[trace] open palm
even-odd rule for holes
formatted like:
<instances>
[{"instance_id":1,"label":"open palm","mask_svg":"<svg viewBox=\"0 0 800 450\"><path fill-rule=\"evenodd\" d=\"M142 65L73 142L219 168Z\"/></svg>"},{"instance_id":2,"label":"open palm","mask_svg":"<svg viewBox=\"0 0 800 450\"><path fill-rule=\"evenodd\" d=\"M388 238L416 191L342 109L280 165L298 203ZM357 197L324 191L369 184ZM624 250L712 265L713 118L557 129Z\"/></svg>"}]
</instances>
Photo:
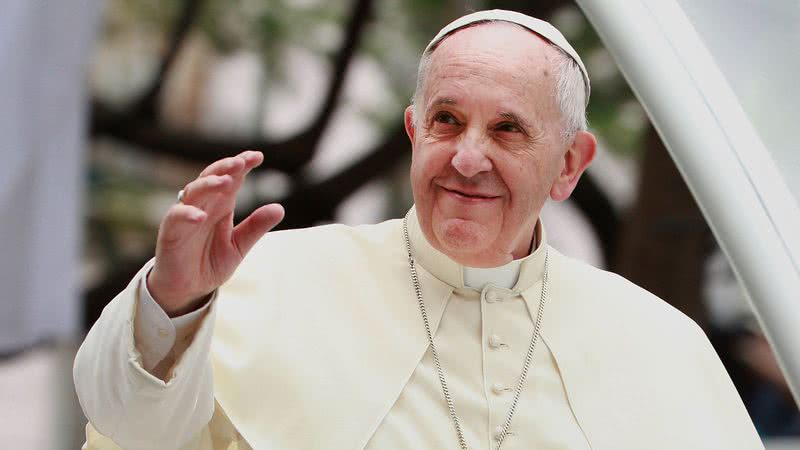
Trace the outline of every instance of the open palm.
<instances>
[{"instance_id":1,"label":"open palm","mask_svg":"<svg viewBox=\"0 0 800 450\"><path fill-rule=\"evenodd\" d=\"M153 297L170 316L181 315L194 309L201 304L207 296L227 280L232 275L247 253L260 238L282 220L284 213L283 208L277 204L263 205L235 227L233 221L236 194L248 172L263 162L263 154L255 151L247 151L236 156L223 159L215 162L202 171L198 178L185 187L182 202L172 206L165 216L159 228L155 264L147 279L148 288Z\"/></svg>"}]
</instances>

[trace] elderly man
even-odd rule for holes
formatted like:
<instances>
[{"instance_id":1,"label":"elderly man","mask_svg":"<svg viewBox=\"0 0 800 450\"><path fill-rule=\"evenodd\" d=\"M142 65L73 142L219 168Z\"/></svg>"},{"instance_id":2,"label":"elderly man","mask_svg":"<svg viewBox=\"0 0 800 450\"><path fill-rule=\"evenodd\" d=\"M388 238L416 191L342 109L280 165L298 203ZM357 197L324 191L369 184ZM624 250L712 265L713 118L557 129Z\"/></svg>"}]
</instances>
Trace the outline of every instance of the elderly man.
<instances>
[{"instance_id":1,"label":"elderly man","mask_svg":"<svg viewBox=\"0 0 800 450\"><path fill-rule=\"evenodd\" d=\"M411 176L415 205L404 219L354 228L337 225L263 235L284 216L280 205L265 205L236 227L232 223L233 199L247 172L260 163L262 155L252 151L214 163L184 189L160 227L156 257L106 309L87 337L74 364L77 390L88 419L87 449L530 449L756 449L763 448L737 394L706 338L693 322L657 298L621 278L564 257L548 246L538 215L546 199L566 200L595 153L595 138L586 130L584 112L589 90L588 76L577 54L556 29L546 23L517 13L487 10L463 17L441 31L423 53L414 104L406 110L405 125L413 147Z\"/></svg>"}]
</instances>

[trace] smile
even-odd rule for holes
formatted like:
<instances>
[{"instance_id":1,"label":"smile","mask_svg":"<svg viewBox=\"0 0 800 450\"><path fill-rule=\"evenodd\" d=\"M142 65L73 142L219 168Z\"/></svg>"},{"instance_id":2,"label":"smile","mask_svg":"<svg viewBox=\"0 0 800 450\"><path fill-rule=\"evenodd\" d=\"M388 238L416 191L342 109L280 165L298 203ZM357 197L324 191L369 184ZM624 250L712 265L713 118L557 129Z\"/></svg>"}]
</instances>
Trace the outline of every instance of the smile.
<instances>
[{"instance_id":1,"label":"smile","mask_svg":"<svg viewBox=\"0 0 800 450\"><path fill-rule=\"evenodd\" d=\"M443 187L441 188L450 196L462 201L478 202L483 201L488 201L500 198L497 196L476 192L466 192L458 190L450 189Z\"/></svg>"}]
</instances>

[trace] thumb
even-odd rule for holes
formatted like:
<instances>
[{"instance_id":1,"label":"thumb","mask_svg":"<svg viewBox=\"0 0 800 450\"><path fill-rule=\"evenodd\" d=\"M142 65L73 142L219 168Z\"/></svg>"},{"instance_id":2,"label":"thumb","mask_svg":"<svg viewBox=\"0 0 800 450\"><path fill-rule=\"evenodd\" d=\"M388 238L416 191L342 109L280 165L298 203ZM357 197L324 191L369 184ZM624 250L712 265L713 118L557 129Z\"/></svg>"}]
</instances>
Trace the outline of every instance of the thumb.
<instances>
[{"instance_id":1,"label":"thumb","mask_svg":"<svg viewBox=\"0 0 800 450\"><path fill-rule=\"evenodd\" d=\"M255 243L265 234L279 223L284 218L284 209L280 204L274 203L259 208L235 227L232 234L233 243L238 250L242 259L246 255Z\"/></svg>"}]
</instances>

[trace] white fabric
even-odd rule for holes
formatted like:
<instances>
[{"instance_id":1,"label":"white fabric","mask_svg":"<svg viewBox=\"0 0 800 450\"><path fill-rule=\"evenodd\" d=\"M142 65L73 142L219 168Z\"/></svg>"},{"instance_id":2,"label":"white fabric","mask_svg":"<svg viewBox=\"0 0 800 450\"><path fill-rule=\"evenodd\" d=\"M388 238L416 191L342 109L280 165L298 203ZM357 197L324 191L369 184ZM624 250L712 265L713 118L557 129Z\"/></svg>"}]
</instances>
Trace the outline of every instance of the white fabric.
<instances>
[{"instance_id":1,"label":"white fabric","mask_svg":"<svg viewBox=\"0 0 800 450\"><path fill-rule=\"evenodd\" d=\"M538 307L538 298L527 301L517 292L487 284L482 290L456 289L448 299L434 339L467 443L471 449L495 448L497 435L507 416L529 344ZM555 361L545 343L540 340L537 345L528 379L503 448L560 448L574 450L590 450L589 445L570 408ZM397 400L366 446L367 450L391 449L404 450L426 449L455 450L459 449L451 419L444 401L432 354L428 351L422 359Z\"/></svg>"},{"instance_id":2,"label":"white fabric","mask_svg":"<svg viewBox=\"0 0 800 450\"><path fill-rule=\"evenodd\" d=\"M199 321L206 313L216 295L200 308L191 312L171 319L154 299L148 289L145 276L141 277L137 302L136 319L134 323L134 334L135 344L142 356L142 367L150 373L167 356L176 342L187 339L196 327ZM510 289L518 280L521 261L515 260L503 266L492 268L480 268L464 267L464 282L466 286L480 290L489 284ZM148 274L153 263L148 263Z\"/></svg>"},{"instance_id":3,"label":"white fabric","mask_svg":"<svg viewBox=\"0 0 800 450\"><path fill-rule=\"evenodd\" d=\"M175 343L186 340L196 328L200 319L206 314L214 297L200 308L194 311L171 319L162 308L154 300L147 287L146 276L141 277L136 309L136 318L134 322L134 332L135 344L142 356L142 367L150 373L155 367L168 356ZM147 274L152 266L151 261L147 267Z\"/></svg>"},{"instance_id":4,"label":"white fabric","mask_svg":"<svg viewBox=\"0 0 800 450\"><path fill-rule=\"evenodd\" d=\"M424 56L441 41L457 30L476 22L487 21L502 21L514 23L528 29L541 36L564 51L577 63L582 73L586 91L586 104L588 105L590 93L590 82L588 73L579 55L560 32L548 22L517 12L497 9L475 12L458 18L443 28L439 32L429 43L423 53Z\"/></svg>"},{"instance_id":5,"label":"white fabric","mask_svg":"<svg viewBox=\"0 0 800 450\"><path fill-rule=\"evenodd\" d=\"M456 290L449 301L434 336L445 368L459 368L450 372L449 382L458 403L458 411L468 442L475 448L488 448L495 440L508 412L532 332L538 303L530 305L516 292L511 290L518 280L522 260L516 260L503 266L494 268L463 268L465 289ZM452 424L442 401L439 382L432 355L429 351L418 366L401 395L371 439L366 449L384 449L455 448L454 433L429 434L419 433L417 411L431 411L426 420L431 428L449 429ZM557 387L544 390L537 396L524 395L505 445L509 449L512 441L523 442L527 445L556 443L566 449L589 449L588 444L569 408L554 359L543 343L539 342L528 383ZM142 354L142 365L149 373L167 356L175 341L175 335L184 336L210 306L211 301L195 312L170 319L150 295L144 276L140 282L136 319L134 325L136 346ZM190 441L190 435L180 439Z\"/></svg>"},{"instance_id":6,"label":"white fabric","mask_svg":"<svg viewBox=\"0 0 800 450\"><path fill-rule=\"evenodd\" d=\"M208 424L214 411L213 384L208 355L208 350L213 334L213 320L200 320L187 341L177 342L166 358L150 373L142 367L142 356L134 343L134 324L137 307L135 301L126 302L112 301L105 308L76 355L73 377L81 407L93 425L122 445L125 450L175 449L182 445L177 442L185 442L186 436L192 436ZM140 298L141 280L150 269L152 261L140 271L125 291L132 293L129 299L134 300ZM207 314L213 317L215 302L211 301ZM120 448L110 442L106 448Z\"/></svg>"},{"instance_id":7,"label":"white fabric","mask_svg":"<svg viewBox=\"0 0 800 450\"><path fill-rule=\"evenodd\" d=\"M510 289L515 285L518 279L521 262L520 260L514 260L500 267L488 268L483 268L463 267L463 274L464 284L468 287L480 290L486 285L490 283L500 287Z\"/></svg>"},{"instance_id":8,"label":"white fabric","mask_svg":"<svg viewBox=\"0 0 800 450\"><path fill-rule=\"evenodd\" d=\"M495 440L510 406L533 328L533 322L538 306L538 298L530 305L519 293L531 279L523 280L524 286L513 290L519 279L520 267L531 256L496 268L481 269L461 267L463 284L450 296L443 314L434 322L434 334L444 364L450 376L449 382L459 405L458 411L468 440L474 448L488 448ZM439 382L431 353L427 352L399 397L366 446L367 450L388 448L409 450L422 448L457 449L457 442L451 430L452 423L442 400ZM540 340L528 382L548 389L540 389L536 396L524 395L516 414L517 418L505 442L508 449L513 441L537 446L557 444L569 449L589 449L588 444L570 409L554 359ZM200 310L171 320L154 300L147 289L146 277L152 266L152 260L141 272L137 282L138 290L134 323L134 342L141 355L143 368L159 379L167 380L168 374L154 368L172 351L174 342L194 331L217 295ZM151 431L126 422L124 435L146 435ZM415 246L421 265L434 263L424 255L432 248ZM199 346L198 360L208 359L210 348L208 339L200 339L205 345ZM140 445L116 436L117 441L130 449L145 448L151 444ZM173 437L178 442L191 442L196 434L188 431ZM429 411L425 418L426 426L420 427L418 411ZM418 243L421 236L415 227L410 231ZM420 433L424 429L448 431L440 433ZM179 357L184 348L171 354L173 361ZM453 283L461 283L457 277L448 279ZM204 328L211 333L213 324ZM542 236L541 228L537 228L537 236Z\"/></svg>"},{"instance_id":9,"label":"white fabric","mask_svg":"<svg viewBox=\"0 0 800 450\"><path fill-rule=\"evenodd\" d=\"M0 353L17 350L46 338L75 338L80 328L80 307L78 295L78 275L84 188L83 181L86 116L86 68L101 6L99 0L46 2L23 0L3 1L0 16L0 135L0 270L0 284L4 293L0 305Z\"/></svg>"},{"instance_id":10,"label":"white fabric","mask_svg":"<svg viewBox=\"0 0 800 450\"><path fill-rule=\"evenodd\" d=\"M413 448L456 445L432 370L427 342L409 277L400 224L398 220L354 228L336 225L269 234L257 244L209 308L188 348L177 348L150 374L141 367L141 356L134 346L132 318L143 272L106 308L77 354L74 373L77 393L91 425L87 429L87 450L119 450L108 436L128 450L151 449L212 450L290 448L362 449L394 441ZM622 279L564 257L545 243L522 263L518 283L509 291L489 286L481 297L464 286L463 268L433 248L423 238L412 210L410 236L432 330L440 349L456 403L473 442L486 444L509 399L489 391L495 382L510 386L522 365L520 350L526 346L533 307L538 302L546 247L551 268L542 339L515 422L508 448L525 447L528 441L542 448L582 448L623 450L692 448L763 449L735 390L710 345L696 325L652 295ZM454 355L463 349L472 355ZM354 271L368 276L352 277Z\"/></svg>"}]
</instances>

